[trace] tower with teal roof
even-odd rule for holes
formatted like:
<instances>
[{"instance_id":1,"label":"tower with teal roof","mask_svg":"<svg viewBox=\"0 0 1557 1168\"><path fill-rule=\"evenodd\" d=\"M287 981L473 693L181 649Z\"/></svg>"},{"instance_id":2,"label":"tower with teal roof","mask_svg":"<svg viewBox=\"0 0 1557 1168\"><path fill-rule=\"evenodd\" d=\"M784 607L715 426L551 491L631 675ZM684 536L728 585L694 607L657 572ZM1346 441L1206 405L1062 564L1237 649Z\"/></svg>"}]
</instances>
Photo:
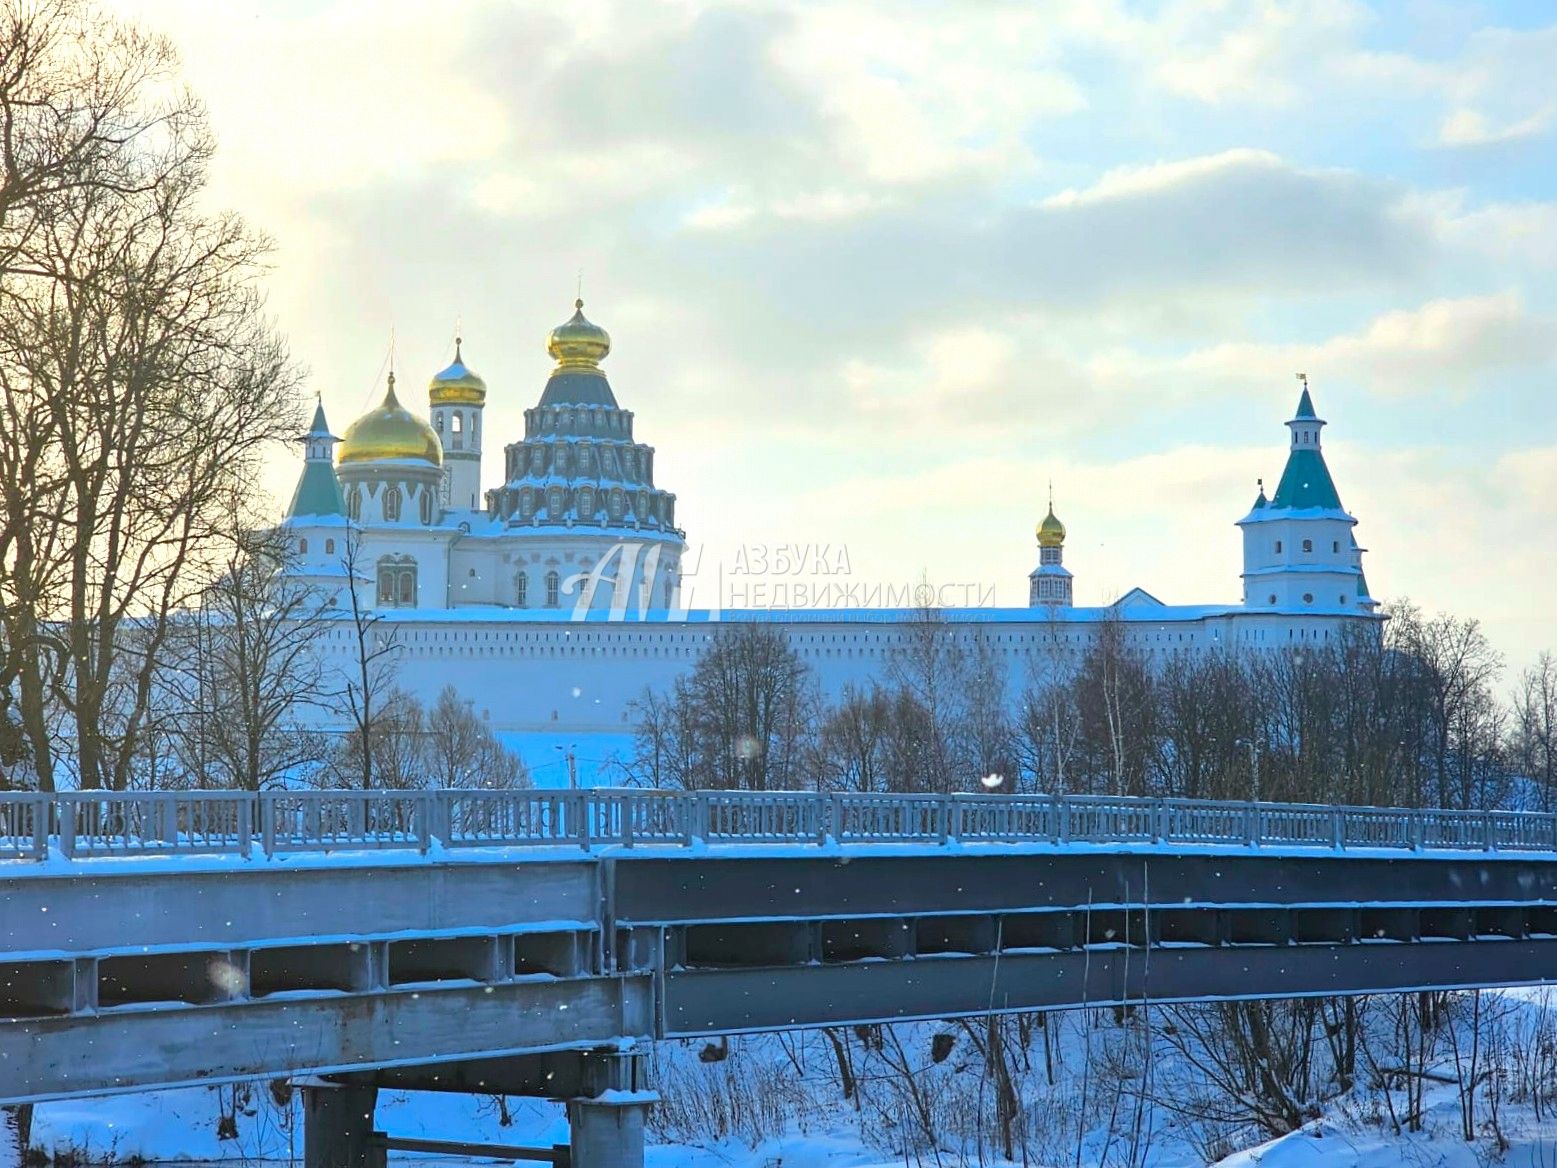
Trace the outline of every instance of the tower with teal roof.
<instances>
[{"instance_id":1,"label":"tower with teal roof","mask_svg":"<svg viewBox=\"0 0 1557 1168\"><path fill-rule=\"evenodd\" d=\"M1288 459L1273 496L1267 498L1262 484L1249 514L1238 522L1244 540L1243 601L1245 608L1285 613L1372 613L1377 604L1369 595L1361 563L1363 550L1353 535L1357 520L1345 510L1323 454L1321 432L1326 423L1315 411L1306 375L1298 375L1304 386L1294 416L1286 423L1290 436Z\"/></svg>"},{"instance_id":2,"label":"tower with teal roof","mask_svg":"<svg viewBox=\"0 0 1557 1168\"><path fill-rule=\"evenodd\" d=\"M280 531L289 557L290 573L297 581L321 592L321 597L339 604L346 601L343 591L348 579L344 561L351 527L344 493L334 465L334 447L341 441L329 429L322 403L318 402L308 431L297 440L304 446L304 465Z\"/></svg>"}]
</instances>

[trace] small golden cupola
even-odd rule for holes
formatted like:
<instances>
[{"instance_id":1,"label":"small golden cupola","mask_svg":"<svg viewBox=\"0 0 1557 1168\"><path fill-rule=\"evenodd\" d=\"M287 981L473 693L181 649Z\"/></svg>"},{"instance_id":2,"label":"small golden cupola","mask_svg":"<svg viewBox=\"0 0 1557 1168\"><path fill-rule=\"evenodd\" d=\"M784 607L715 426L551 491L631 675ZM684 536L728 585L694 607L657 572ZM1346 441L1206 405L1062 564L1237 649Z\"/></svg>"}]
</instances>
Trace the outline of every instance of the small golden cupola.
<instances>
[{"instance_id":1,"label":"small golden cupola","mask_svg":"<svg viewBox=\"0 0 1557 1168\"><path fill-rule=\"evenodd\" d=\"M462 338L457 337L455 358L450 365L433 376L429 384L429 403L434 407L447 405L484 406L487 390L485 381L465 364L462 357Z\"/></svg>"},{"instance_id":2,"label":"small golden cupola","mask_svg":"<svg viewBox=\"0 0 1557 1168\"><path fill-rule=\"evenodd\" d=\"M429 424L406 410L399 402L395 393L395 376L391 371L384 400L380 406L359 418L348 428L340 446L337 462L342 465L389 460L419 460L436 467L443 462L439 439Z\"/></svg>"},{"instance_id":3,"label":"small golden cupola","mask_svg":"<svg viewBox=\"0 0 1557 1168\"><path fill-rule=\"evenodd\" d=\"M1064 524L1055 516L1051 500L1048 512L1036 529L1037 541L1041 548L1056 548L1063 545L1066 535L1066 530Z\"/></svg>"},{"instance_id":4,"label":"small golden cupola","mask_svg":"<svg viewBox=\"0 0 1557 1168\"><path fill-rule=\"evenodd\" d=\"M586 319L582 313L583 303L581 298L575 301L575 313L567 322L552 329L548 337L547 351L558 364L559 371L576 372L599 372L598 365L610 352L610 338L606 330Z\"/></svg>"}]
</instances>

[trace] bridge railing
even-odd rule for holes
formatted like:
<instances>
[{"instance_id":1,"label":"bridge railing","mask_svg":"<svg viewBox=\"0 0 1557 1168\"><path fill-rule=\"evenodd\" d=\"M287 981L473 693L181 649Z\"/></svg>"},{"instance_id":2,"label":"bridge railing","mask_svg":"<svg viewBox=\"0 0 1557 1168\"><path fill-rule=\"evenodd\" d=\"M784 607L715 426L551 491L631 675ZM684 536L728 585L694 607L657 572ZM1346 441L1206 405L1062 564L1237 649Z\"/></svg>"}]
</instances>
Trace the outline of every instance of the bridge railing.
<instances>
[{"instance_id":1,"label":"bridge railing","mask_svg":"<svg viewBox=\"0 0 1557 1168\"><path fill-rule=\"evenodd\" d=\"M697 844L1110 843L1349 849L1431 849L1557 852L1557 815L1095 796L679 791L600 789L584 791L486 790L71 793L0 793L0 860L46 859L53 850L65 857L322 852L339 850L552 845L688 846Z\"/></svg>"}]
</instances>

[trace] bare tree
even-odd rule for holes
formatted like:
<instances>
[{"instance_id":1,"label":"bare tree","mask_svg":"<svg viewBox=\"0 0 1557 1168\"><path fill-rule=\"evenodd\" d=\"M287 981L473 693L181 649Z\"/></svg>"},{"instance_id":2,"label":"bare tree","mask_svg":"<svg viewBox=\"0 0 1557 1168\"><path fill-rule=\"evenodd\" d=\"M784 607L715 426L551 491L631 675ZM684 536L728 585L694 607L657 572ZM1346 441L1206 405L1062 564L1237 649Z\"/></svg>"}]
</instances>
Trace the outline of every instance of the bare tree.
<instances>
[{"instance_id":1,"label":"bare tree","mask_svg":"<svg viewBox=\"0 0 1557 1168\"><path fill-rule=\"evenodd\" d=\"M363 790L390 784L375 780L375 751L371 745L380 738L378 722L384 715L380 708L394 691L393 682L394 666L399 647L396 629L383 627L382 616L369 608L361 595L363 581L361 537L354 531L348 534L342 564L347 581L346 592L353 652L350 670L340 695L351 727L346 751L338 758L349 761Z\"/></svg>"},{"instance_id":2,"label":"bare tree","mask_svg":"<svg viewBox=\"0 0 1557 1168\"><path fill-rule=\"evenodd\" d=\"M444 687L425 719L425 752L429 777L444 787L514 788L531 786L530 774L519 757L501 744L451 684Z\"/></svg>"},{"instance_id":3,"label":"bare tree","mask_svg":"<svg viewBox=\"0 0 1557 1168\"><path fill-rule=\"evenodd\" d=\"M90 189L125 196L153 189L188 133L200 134L203 120L199 108L176 84L177 59L168 40L107 18L89 0L6 0L0 7L0 214L0 273L30 272L29 249L53 207Z\"/></svg>"},{"instance_id":4,"label":"bare tree","mask_svg":"<svg viewBox=\"0 0 1557 1168\"><path fill-rule=\"evenodd\" d=\"M813 678L781 629L755 624L721 626L690 675L677 680L669 696L650 696L636 705L640 717L634 773L651 773L657 783L716 789L772 790L808 785L808 765L814 761L815 695Z\"/></svg>"},{"instance_id":5,"label":"bare tree","mask_svg":"<svg viewBox=\"0 0 1557 1168\"><path fill-rule=\"evenodd\" d=\"M1129 643L1127 626L1115 611L1099 623L1080 666L1077 682L1083 748L1094 778L1107 794L1138 795L1148 794L1148 779L1152 772L1157 744L1156 711L1152 674L1145 656Z\"/></svg>"},{"instance_id":6,"label":"bare tree","mask_svg":"<svg viewBox=\"0 0 1557 1168\"><path fill-rule=\"evenodd\" d=\"M1534 666L1523 673L1514 701L1516 728L1514 758L1522 776L1536 787L1540 810L1552 811L1554 790L1557 786L1557 659L1547 650L1539 655Z\"/></svg>"},{"instance_id":7,"label":"bare tree","mask_svg":"<svg viewBox=\"0 0 1557 1168\"><path fill-rule=\"evenodd\" d=\"M839 791L883 791L891 789L887 741L891 731L892 701L877 685L864 692L847 685L838 703L822 719L818 736L815 771L818 788Z\"/></svg>"},{"instance_id":8,"label":"bare tree","mask_svg":"<svg viewBox=\"0 0 1557 1168\"><path fill-rule=\"evenodd\" d=\"M187 95L160 106L175 58L165 42L96 18L88 6L57 0L51 4L6 7L4 19L25 50L6 58L0 148L6 150L5 279L0 285L0 614L6 660L0 680L16 684L22 726L40 787L53 788L59 757L49 720L63 711L71 768L82 786L126 787L141 753L159 661L175 617L220 574L229 543L220 516L230 497L251 497L259 463L270 444L294 433L300 420L294 370L264 316L259 281L266 244L233 216L209 216L200 203L212 144L201 110ZM23 125L41 121L44 141L19 142ZM52 100L38 92L53 83L66 88Z\"/></svg>"},{"instance_id":9,"label":"bare tree","mask_svg":"<svg viewBox=\"0 0 1557 1168\"><path fill-rule=\"evenodd\" d=\"M329 608L327 596L301 582L291 570L287 541L276 530L236 531L225 571L204 593L200 606L174 631L167 656L173 700L172 738L198 785L260 790L322 761L325 753L322 736L308 728L309 711L328 699L317 643Z\"/></svg>"}]
</instances>

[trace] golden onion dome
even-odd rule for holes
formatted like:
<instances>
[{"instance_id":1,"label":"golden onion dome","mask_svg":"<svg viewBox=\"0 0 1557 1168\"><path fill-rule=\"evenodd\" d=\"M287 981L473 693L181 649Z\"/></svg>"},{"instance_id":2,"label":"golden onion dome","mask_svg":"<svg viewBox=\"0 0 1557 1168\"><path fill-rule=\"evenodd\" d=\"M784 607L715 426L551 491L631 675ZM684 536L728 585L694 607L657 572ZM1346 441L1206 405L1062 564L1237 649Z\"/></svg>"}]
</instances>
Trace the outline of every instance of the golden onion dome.
<instances>
[{"instance_id":1,"label":"golden onion dome","mask_svg":"<svg viewBox=\"0 0 1557 1168\"><path fill-rule=\"evenodd\" d=\"M432 406L457 405L484 406L486 395L486 385L483 379L464 364L461 351L462 338L456 338L456 352L453 363L433 377L429 384L429 397Z\"/></svg>"},{"instance_id":2,"label":"golden onion dome","mask_svg":"<svg viewBox=\"0 0 1557 1168\"><path fill-rule=\"evenodd\" d=\"M1048 513L1038 526L1036 530L1039 547L1060 547L1064 542L1066 535L1066 530L1063 524L1055 515L1051 503Z\"/></svg>"},{"instance_id":3,"label":"golden onion dome","mask_svg":"<svg viewBox=\"0 0 1557 1168\"><path fill-rule=\"evenodd\" d=\"M599 362L610 352L610 339L607 331L586 319L582 312L583 300L578 298L575 303L576 311L569 321L551 330L547 343L547 351L558 363L559 370L584 371L595 370Z\"/></svg>"},{"instance_id":4,"label":"golden onion dome","mask_svg":"<svg viewBox=\"0 0 1557 1168\"><path fill-rule=\"evenodd\" d=\"M442 464L441 444L431 426L402 407L394 393L395 377L390 372L385 399L380 406L359 418L348 428L339 448L338 462L342 464L389 460L421 460L436 467Z\"/></svg>"}]
</instances>

